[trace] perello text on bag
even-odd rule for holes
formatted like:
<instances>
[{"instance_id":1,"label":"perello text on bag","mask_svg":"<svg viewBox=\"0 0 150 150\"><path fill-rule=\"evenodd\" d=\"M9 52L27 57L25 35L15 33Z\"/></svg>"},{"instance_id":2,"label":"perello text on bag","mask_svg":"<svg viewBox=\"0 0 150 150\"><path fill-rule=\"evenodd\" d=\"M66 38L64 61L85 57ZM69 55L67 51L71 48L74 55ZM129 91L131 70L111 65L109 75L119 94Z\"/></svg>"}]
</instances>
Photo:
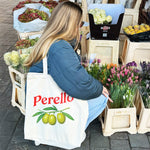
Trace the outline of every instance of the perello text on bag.
<instances>
[{"instance_id":1,"label":"perello text on bag","mask_svg":"<svg viewBox=\"0 0 150 150\"><path fill-rule=\"evenodd\" d=\"M35 96L34 99L34 105L32 106L36 106L38 102L39 104L41 102L43 105L48 104L61 104L69 102L71 102L75 99L74 98L68 95L68 97L65 92L62 92L60 96L56 97L43 97L40 95Z\"/></svg>"}]
</instances>

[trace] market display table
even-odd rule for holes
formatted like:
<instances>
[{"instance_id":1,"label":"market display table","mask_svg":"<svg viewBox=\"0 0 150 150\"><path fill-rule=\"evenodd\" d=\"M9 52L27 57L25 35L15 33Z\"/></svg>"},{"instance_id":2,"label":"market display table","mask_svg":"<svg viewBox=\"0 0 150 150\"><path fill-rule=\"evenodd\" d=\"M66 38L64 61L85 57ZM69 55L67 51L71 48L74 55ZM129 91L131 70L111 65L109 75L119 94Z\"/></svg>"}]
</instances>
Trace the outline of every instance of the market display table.
<instances>
[{"instance_id":1,"label":"market display table","mask_svg":"<svg viewBox=\"0 0 150 150\"><path fill-rule=\"evenodd\" d=\"M126 38L124 44L122 55L122 59L124 64L128 63L129 62L134 61L136 62L138 66L140 66L140 62L145 61L150 61L150 44L149 40L148 42L132 42L128 39L130 38Z\"/></svg>"},{"instance_id":2,"label":"market display table","mask_svg":"<svg viewBox=\"0 0 150 150\"><path fill-rule=\"evenodd\" d=\"M107 64L111 63L118 64L119 48L119 40L93 40L89 39L88 42L88 57L90 60L91 54L95 54L95 58L100 59L101 59L101 63L103 64L107 63Z\"/></svg>"}]
</instances>

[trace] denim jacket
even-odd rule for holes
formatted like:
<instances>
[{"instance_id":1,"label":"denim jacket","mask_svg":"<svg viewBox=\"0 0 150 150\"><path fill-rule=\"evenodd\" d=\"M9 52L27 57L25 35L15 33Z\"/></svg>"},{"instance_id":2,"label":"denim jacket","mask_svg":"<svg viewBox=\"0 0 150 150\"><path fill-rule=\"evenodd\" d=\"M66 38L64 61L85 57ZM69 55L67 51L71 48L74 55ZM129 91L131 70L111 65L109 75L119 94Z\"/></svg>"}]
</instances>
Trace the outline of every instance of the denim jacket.
<instances>
[{"instance_id":1,"label":"denim jacket","mask_svg":"<svg viewBox=\"0 0 150 150\"><path fill-rule=\"evenodd\" d=\"M99 81L95 79L90 75L87 72L81 64L77 54L74 50L73 48L67 41L63 40L60 40L53 43L50 48L47 55L48 67L48 74L50 74L59 87L69 95L76 98L84 100L87 100L98 97L102 94L103 86ZM31 67L29 71L32 72L37 72L42 73L43 71L43 65L42 61L41 61L31 66Z\"/></svg>"}]
</instances>

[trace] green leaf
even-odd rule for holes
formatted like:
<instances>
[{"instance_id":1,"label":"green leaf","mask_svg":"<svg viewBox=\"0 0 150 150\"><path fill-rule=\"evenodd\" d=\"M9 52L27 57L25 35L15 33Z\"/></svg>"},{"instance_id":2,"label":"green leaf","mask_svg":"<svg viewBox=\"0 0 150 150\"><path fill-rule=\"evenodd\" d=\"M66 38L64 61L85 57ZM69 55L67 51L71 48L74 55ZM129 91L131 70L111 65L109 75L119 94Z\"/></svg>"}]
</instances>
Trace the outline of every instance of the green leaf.
<instances>
[{"instance_id":1,"label":"green leaf","mask_svg":"<svg viewBox=\"0 0 150 150\"><path fill-rule=\"evenodd\" d=\"M43 113L44 112L39 112L35 113L32 117L34 117Z\"/></svg>"},{"instance_id":2,"label":"green leaf","mask_svg":"<svg viewBox=\"0 0 150 150\"><path fill-rule=\"evenodd\" d=\"M53 107L56 111L58 109L53 105Z\"/></svg>"},{"instance_id":3,"label":"green leaf","mask_svg":"<svg viewBox=\"0 0 150 150\"><path fill-rule=\"evenodd\" d=\"M37 120L37 123L40 121L45 114L46 113L44 113L40 115Z\"/></svg>"},{"instance_id":4,"label":"green leaf","mask_svg":"<svg viewBox=\"0 0 150 150\"><path fill-rule=\"evenodd\" d=\"M57 108L49 107L47 107L42 110L57 110Z\"/></svg>"},{"instance_id":5,"label":"green leaf","mask_svg":"<svg viewBox=\"0 0 150 150\"><path fill-rule=\"evenodd\" d=\"M74 119L70 114L63 112L62 112L65 116L72 120L74 120Z\"/></svg>"}]
</instances>

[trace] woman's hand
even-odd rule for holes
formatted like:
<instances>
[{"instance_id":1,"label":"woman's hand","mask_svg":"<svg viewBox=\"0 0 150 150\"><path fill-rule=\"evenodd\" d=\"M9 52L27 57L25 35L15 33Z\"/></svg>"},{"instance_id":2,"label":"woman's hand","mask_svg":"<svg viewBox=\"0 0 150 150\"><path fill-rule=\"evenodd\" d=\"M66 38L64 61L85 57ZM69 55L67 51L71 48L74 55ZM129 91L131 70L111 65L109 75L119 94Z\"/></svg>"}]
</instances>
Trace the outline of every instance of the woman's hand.
<instances>
[{"instance_id":1,"label":"woman's hand","mask_svg":"<svg viewBox=\"0 0 150 150\"><path fill-rule=\"evenodd\" d=\"M109 97L109 93L107 89L103 86L103 90L102 93L106 98L108 95L108 99L112 104L113 102L113 100Z\"/></svg>"}]
</instances>

